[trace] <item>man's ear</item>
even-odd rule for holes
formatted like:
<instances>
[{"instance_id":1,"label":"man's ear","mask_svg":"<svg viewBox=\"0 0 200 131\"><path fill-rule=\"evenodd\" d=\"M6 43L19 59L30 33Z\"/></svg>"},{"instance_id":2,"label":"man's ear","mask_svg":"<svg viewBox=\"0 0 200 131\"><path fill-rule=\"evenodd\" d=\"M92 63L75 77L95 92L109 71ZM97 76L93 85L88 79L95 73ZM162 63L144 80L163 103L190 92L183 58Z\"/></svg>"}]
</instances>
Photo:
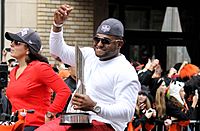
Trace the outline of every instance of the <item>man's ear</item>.
<instances>
[{"instance_id":1,"label":"man's ear","mask_svg":"<svg viewBox=\"0 0 200 131\"><path fill-rule=\"evenodd\" d=\"M123 40L118 40L117 43L118 43L118 47L119 49L123 46L124 42Z\"/></svg>"}]
</instances>

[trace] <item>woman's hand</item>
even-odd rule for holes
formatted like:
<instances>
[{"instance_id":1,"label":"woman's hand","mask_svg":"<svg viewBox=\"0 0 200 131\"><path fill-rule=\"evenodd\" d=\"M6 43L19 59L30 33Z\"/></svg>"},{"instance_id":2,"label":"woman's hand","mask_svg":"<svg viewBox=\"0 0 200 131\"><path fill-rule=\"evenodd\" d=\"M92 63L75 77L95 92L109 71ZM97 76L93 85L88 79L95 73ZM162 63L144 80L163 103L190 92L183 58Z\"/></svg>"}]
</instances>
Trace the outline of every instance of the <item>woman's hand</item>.
<instances>
[{"instance_id":1,"label":"woman's hand","mask_svg":"<svg viewBox=\"0 0 200 131\"><path fill-rule=\"evenodd\" d=\"M171 119L167 119L164 121L164 125L167 126L171 125L172 124L172 120Z\"/></svg>"},{"instance_id":2,"label":"woman's hand","mask_svg":"<svg viewBox=\"0 0 200 131\"><path fill-rule=\"evenodd\" d=\"M195 95L193 97L192 107L195 108L197 104L199 98L198 91L199 90L195 90Z\"/></svg>"},{"instance_id":3,"label":"woman's hand","mask_svg":"<svg viewBox=\"0 0 200 131\"><path fill-rule=\"evenodd\" d=\"M140 110L142 110L146 108L146 104L145 103L141 103L139 106Z\"/></svg>"},{"instance_id":4,"label":"woman's hand","mask_svg":"<svg viewBox=\"0 0 200 131\"><path fill-rule=\"evenodd\" d=\"M155 117L156 117L157 114L155 109L152 109L153 113L152 116Z\"/></svg>"}]
</instances>

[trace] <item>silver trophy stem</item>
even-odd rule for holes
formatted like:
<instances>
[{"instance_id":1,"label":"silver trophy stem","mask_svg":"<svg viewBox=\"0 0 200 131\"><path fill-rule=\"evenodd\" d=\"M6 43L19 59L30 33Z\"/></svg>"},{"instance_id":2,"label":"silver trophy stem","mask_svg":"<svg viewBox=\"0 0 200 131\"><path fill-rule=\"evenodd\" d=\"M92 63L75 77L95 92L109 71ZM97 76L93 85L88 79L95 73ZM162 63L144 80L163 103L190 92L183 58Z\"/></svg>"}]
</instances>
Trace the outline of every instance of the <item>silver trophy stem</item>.
<instances>
[{"instance_id":1,"label":"silver trophy stem","mask_svg":"<svg viewBox=\"0 0 200 131\"><path fill-rule=\"evenodd\" d=\"M70 125L75 126L86 125L86 126L91 124L89 120L89 113L84 112L86 111L77 110L73 110L73 106L70 104L67 106L69 107L66 113L61 115L60 125ZM86 90L84 86L84 59L80 50L77 44L76 43L75 47L76 71L76 81L77 85L76 86L76 91L75 89L74 93L86 94ZM73 98L73 95L72 96ZM71 104L71 101L70 102Z\"/></svg>"}]
</instances>

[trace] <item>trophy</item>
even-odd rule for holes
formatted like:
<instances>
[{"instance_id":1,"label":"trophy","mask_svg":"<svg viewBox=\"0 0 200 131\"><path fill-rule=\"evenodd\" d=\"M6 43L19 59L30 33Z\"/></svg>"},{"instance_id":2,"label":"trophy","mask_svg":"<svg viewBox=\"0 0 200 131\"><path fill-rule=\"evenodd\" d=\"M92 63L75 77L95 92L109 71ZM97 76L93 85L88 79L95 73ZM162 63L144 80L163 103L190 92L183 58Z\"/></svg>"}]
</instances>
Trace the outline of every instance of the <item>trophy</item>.
<instances>
[{"instance_id":1,"label":"trophy","mask_svg":"<svg viewBox=\"0 0 200 131\"><path fill-rule=\"evenodd\" d=\"M80 126L87 126L92 124L90 122L89 119L90 114L84 111L79 110L75 110L73 109L73 105L71 103L73 97L76 92L80 93L81 94L86 94L86 90L84 84L84 59L78 45L76 43L75 47L76 71L76 89L72 95L71 99L67 108L67 112L61 115L60 125L65 125Z\"/></svg>"}]
</instances>

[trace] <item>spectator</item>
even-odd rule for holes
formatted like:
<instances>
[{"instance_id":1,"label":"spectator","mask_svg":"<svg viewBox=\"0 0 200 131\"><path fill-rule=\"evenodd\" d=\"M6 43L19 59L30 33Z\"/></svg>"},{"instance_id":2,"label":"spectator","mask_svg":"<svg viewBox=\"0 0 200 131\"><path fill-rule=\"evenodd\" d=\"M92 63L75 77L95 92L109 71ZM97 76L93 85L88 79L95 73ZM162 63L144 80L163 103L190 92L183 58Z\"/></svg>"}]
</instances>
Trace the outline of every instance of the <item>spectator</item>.
<instances>
[{"instance_id":1,"label":"spectator","mask_svg":"<svg viewBox=\"0 0 200 131\"><path fill-rule=\"evenodd\" d=\"M159 60L157 59L152 60L148 59L148 63L146 63L145 68L142 70L138 72L139 78L140 81L142 85L149 85L152 79L152 77L154 73L154 72L159 65Z\"/></svg>"},{"instance_id":2,"label":"spectator","mask_svg":"<svg viewBox=\"0 0 200 131\"><path fill-rule=\"evenodd\" d=\"M69 65L65 64L65 65L68 69L70 75L65 79L64 80L67 85L68 85L71 90L72 94L75 90L76 88L76 76L75 67L73 67Z\"/></svg>"},{"instance_id":3,"label":"spectator","mask_svg":"<svg viewBox=\"0 0 200 131\"><path fill-rule=\"evenodd\" d=\"M64 80L65 82L69 87L72 93L76 90L76 76L75 67L73 67L67 64L65 64L65 67L67 67L70 75L65 79ZM64 109L64 111L66 111L69 103L70 103L71 98L72 94L70 97L70 99L68 99L67 103Z\"/></svg>"},{"instance_id":4,"label":"spectator","mask_svg":"<svg viewBox=\"0 0 200 131\"><path fill-rule=\"evenodd\" d=\"M2 59L1 64L2 64L0 68L1 69L1 73L0 78L1 76L0 80L1 78L0 87L0 104L1 102L0 107L1 105L0 109L0 113L12 114L11 113L11 105L8 99L7 100L6 92L7 84L9 80L9 74L10 70L14 67L10 67L12 66L10 65L15 63L13 62L17 60L11 58L11 59L8 60L8 65L7 62L7 52L9 52L5 49L11 49L9 48L5 48L2 52Z\"/></svg>"},{"instance_id":5,"label":"spectator","mask_svg":"<svg viewBox=\"0 0 200 131\"><path fill-rule=\"evenodd\" d=\"M186 101L184 97L185 97L184 87L184 83L182 82L176 81L172 83L171 82L169 89L169 95L170 97L167 103L167 115L170 116L173 121L177 121L179 123L175 123L171 125L170 129L174 129L178 131L180 131L180 126L188 126L189 122L190 118L191 120L191 115L195 108L198 100L198 95L195 95L193 98L193 102L191 106L191 107L187 105ZM183 123L185 124L180 124Z\"/></svg>"},{"instance_id":6,"label":"spectator","mask_svg":"<svg viewBox=\"0 0 200 131\"><path fill-rule=\"evenodd\" d=\"M154 120L156 116L156 110L154 109L152 109L152 104L149 97L150 97L148 93L149 92L143 91L141 91L137 94L139 94L137 100L136 109L134 117L132 121L130 122L129 122L127 131L135 131L135 130L137 131L141 129L145 131L149 131L153 129L154 127Z\"/></svg>"},{"instance_id":7,"label":"spectator","mask_svg":"<svg viewBox=\"0 0 200 131\"><path fill-rule=\"evenodd\" d=\"M7 52L5 48L2 52L2 57L1 64L7 64Z\"/></svg>"},{"instance_id":8,"label":"spectator","mask_svg":"<svg viewBox=\"0 0 200 131\"><path fill-rule=\"evenodd\" d=\"M167 99L166 94L168 90L168 87L167 87L165 82L163 80L161 84L159 87L156 92L155 102L155 106L157 114L156 120L155 121L157 126L157 130L163 130L163 129L167 130L171 124L172 123L171 118L167 116L166 111L166 107ZM164 125L166 126L163 126Z\"/></svg>"},{"instance_id":9,"label":"spectator","mask_svg":"<svg viewBox=\"0 0 200 131\"><path fill-rule=\"evenodd\" d=\"M189 103L187 104L191 105L193 101L193 97L195 94L195 89L199 95L200 89L200 77L199 73L200 71L199 67L195 66L197 65L191 64L187 64L185 65L184 65L180 71L180 77L185 83L184 89L186 93L186 99ZM195 108L195 110L192 115L192 119L195 120L200 120L200 118L197 116L200 116L200 106L197 106L197 108ZM200 105L200 101L199 99L197 105Z\"/></svg>"},{"instance_id":10,"label":"spectator","mask_svg":"<svg viewBox=\"0 0 200 131\"><path fill-rule=\"evenodd\" d=\"M65 65L64 63L59 63L59 66L57 67L59 70L58 75L64 80L70 76L69 70L68 69Z\"/></svg>"}]
</instances>

